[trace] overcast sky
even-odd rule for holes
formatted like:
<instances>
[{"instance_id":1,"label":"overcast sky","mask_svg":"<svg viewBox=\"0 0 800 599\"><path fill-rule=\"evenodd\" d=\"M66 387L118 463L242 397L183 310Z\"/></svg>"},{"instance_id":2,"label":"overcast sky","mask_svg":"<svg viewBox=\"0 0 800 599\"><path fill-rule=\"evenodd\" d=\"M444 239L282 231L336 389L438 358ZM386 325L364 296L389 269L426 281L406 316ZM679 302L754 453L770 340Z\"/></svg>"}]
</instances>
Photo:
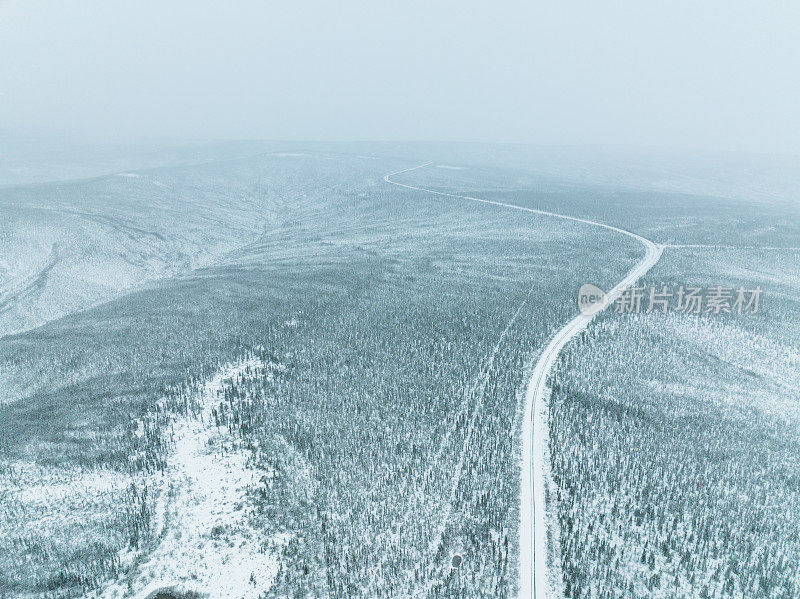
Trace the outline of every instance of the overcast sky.
<instances>
[{"instance_id":1,"label":"overcast sky","mask_svg":"<svg viewBox=\"0 0 800 599\"><path fill-rule=\"evenodd\" d=\"M800 154L800 2L721 0L653 2L647 0L478 2L472 0L383 2L140 0L0 0L0 130L58 131L92 137L160 137L337 140L433 140L523 142L551 144L633 144Z\"/></svg>"}]
</instances>

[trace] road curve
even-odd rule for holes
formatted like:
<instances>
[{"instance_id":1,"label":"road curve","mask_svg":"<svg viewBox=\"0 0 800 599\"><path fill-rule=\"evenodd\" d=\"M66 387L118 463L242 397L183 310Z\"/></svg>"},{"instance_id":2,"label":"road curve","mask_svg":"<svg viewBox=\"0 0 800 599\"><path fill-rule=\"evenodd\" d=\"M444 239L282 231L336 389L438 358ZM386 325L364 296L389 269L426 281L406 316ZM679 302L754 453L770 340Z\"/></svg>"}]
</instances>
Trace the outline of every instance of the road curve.
<instances>
[{"instance_id":1,"label":"road curve","mask_svg":"<svg viewBox=\"0 0 800 599\"><path fill-rule=\"evenodd\" d=\"M548 436L546 406L550 391L547 379L560 352L567 342L587 327L601 310L589 315L579 313L552 337L538 358L527 386L522 424L522 461L521 465L519 591L519 599L545 599L549 596L548 547L545 495L548 466L545 460L544 447ZM607 295L606 307L612 304L623 292L651 269L659 260L664 247L630 231L595 221L479 198L433 190L392 181L392 176L429 166L432 161L417 166L389 173L384 178L385 182L401 187L422 192L483 203L582 223L610 230L633 238L645 247L645 255Z\"/></svg>"},{"instance_id":2,"label":"road curve","mask_svg":"<svg viewBox=\"0 0 800 599\"><path fill-rule=\"evenodd\" d=\"M549 464L545 462L545 443L549 436L546 409L550 391L547 379L561 350L569 340L585 329L601 310L591 315L578 314L553 336L537 360L526 390L522 430L521 503L520 530L520 584L518 598L523 599L546 599L550 595L547 558L548 548L545 495L546 485L546 474L549 470ZM635 238L645 245L646 251L644 258L608 294L607 306L612 304L626 288L631 286L657 263L662 253L663 247L633 233L614 228L622 233Z\"/></svg>"}]
</instances>

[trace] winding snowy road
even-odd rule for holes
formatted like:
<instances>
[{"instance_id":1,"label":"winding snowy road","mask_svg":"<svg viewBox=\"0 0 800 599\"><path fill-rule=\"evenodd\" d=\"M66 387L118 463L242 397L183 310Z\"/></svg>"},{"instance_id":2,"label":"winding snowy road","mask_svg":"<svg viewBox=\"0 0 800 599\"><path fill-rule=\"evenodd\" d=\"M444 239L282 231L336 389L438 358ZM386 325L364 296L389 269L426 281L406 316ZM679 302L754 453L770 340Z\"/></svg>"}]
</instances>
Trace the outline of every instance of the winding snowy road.
<instances>
[{"instance_id":1,"label":"winding snowy road","mask_svg":"<svg viewBox=\"0 0 800 599\"><path fill-rule=\"evenodd\" d=\"M550 595L548 569L548 544L545 499L549 468L545 452L548 435L546 407L550 391L547 379L560 352L567 342L583 330L602 310L589 314L580 314L571 320L554 335L538 358L526 390L522 429L522 449L520 509L519 599L545 599ZM634 238L646 248L645 256L607 295L606 307L619 297L625 289L633 285L657 263L664 247L630 231L595 221L479 198L433 190L392 181L392 176L426 167L434 163L428 162L417 166L387 174L384 179L387 183L413 190L443 196L473 201L578 222L610 230Z\"/></svg>"},{"instance_id":2,"label":"winding snowy road","mask_svg":"<svg viewBox=\"0 0 800 599\"><path fill-rule=\"evenodd\" d=\"M545 458L546 443L549 436L546 409L550 391L547 379L560 352L567 342L587 327L601 310L590 315L580 313L554 335L538 359L527 387L522 432L522 442L520 544L520 580L519 599L545 599L550 596L547 558L548 548L545 495L549 466ZM628 274L624 279L607 294L607 306L612 304L626 288L631 286L658 262L663 248L646 239L628 231L589 221L584 222L612 229L635 238L646 247L646 255Z\"/></svg>"}]
</instances>

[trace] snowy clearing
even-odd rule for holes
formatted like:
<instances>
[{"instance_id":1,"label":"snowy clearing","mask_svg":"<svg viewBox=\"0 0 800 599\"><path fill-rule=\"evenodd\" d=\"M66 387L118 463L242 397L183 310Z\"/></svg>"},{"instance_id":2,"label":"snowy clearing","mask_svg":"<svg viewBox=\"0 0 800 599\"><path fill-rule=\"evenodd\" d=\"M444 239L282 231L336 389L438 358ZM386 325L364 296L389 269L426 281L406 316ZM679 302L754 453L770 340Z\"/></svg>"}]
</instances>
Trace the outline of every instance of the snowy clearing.
<instances>
[{"instance_id":1,"label":"snowy clearing","mask_svg":"<svg viewBox=\"0 0 800 599\"><path fill-rule=\"evenodd\" d=\"M156 547L142 556L127 551L122 562L131 564L127 574L98 593L97 597L115 597L121 595L143 597L160 588L171 587L197 592L212 598L254 599L270 587L279 569L278 559L267 550L248 520L247 492L264 474L248 467L246 454L224 425L215 426L214 411L222 396L224 386L246 372L268 371L272 366L253 357L226 365L202 386L198 399L201 408L197 416L175 419L173 426L174 451L164 478L159 483L160 490L155 529Z\"/></svg>"}]
</instances>

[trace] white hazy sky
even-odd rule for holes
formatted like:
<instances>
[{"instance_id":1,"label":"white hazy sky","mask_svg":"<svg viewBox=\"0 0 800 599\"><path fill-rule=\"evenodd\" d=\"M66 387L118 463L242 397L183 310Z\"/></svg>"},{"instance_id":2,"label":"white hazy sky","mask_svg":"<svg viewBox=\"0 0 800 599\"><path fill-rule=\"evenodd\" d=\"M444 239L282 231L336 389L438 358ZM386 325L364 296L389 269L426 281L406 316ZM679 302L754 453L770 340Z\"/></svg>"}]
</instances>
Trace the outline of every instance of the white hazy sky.
<instances>
[{"instance_id":1,"label":"white hazy sky","mask_svg":"<svg viewBox=\"0 0 800 599\"><path fill-rule=\"evenodd\" d=\"M477 2L473 0L382 2L143 0L0 0L0 130L53 130L98 138L161 137L333 140L408 139L583 144L635 144L800 154L800 2L791 1L691 0L656 2L650 0Z\"/></svg>"}]
</instances>

